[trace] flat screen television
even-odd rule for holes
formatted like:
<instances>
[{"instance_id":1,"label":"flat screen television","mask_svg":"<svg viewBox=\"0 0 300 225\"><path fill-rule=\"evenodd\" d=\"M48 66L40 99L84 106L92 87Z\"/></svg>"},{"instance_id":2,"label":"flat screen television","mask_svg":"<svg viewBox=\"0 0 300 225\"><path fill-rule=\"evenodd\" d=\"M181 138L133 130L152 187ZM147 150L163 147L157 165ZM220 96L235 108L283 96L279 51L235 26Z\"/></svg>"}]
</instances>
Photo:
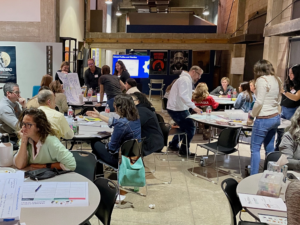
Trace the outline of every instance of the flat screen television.
<instances>
[{"instance_id":1,"label":"flat screen television","mask_svg":"<svg viewBox=\"0 0 300 225\"><path fill-rule=\"evenodd\" d=\"M115 70L115 66L116 62L120 60L121 61L125 64L126 68L129 73L131 78L149 78L149 70L150 56L130 55L113 55L113 68L112 72L113 74Z\"/></svg>"}]
</instances>

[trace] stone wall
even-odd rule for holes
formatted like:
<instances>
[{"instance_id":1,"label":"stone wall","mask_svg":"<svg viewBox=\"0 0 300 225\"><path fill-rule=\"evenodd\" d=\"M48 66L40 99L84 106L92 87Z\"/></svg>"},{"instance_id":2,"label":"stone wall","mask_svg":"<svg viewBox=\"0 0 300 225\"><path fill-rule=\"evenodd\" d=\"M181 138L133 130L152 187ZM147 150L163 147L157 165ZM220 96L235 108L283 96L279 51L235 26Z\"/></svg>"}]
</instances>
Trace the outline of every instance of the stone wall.
<instances>
[{"instance_id":1,"label":"stone wall","mask_svg":"<svg viewBox=\"0 0 300 225\"><path fill-rule=\"evenodd\" d=\"M56 23L57 19L57 11L60 7L57 7L57 0L40 0L41 22L8 22L0 21L0 41L7 41L30 42L54 42L59 41L59 29L57 29L58 24Z\"/></svg>"}]
</instances>

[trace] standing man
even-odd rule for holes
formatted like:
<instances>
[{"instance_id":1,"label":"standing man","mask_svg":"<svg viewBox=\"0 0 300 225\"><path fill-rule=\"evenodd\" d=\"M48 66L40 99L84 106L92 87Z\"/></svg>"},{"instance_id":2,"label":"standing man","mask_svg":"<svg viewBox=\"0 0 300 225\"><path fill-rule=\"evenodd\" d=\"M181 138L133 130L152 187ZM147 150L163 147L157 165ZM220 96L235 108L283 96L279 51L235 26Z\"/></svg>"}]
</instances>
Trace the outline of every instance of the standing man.
<instances>
[{"instance_id":1,"label":"standing man","mask_svg":"<svg viewBox=\"0 0 300 225\"><path fill-rule=\"evenodd\" d=\"M201 78L203 71L199 66L192 66L189 72L185 71L182 71L181 75L173 85L169 95L167 107L168 112L177 125L179 125L181 131L185 132L187 135L187 141L184 135L179 152L180 155L186 155L186 150L188 150L189 155L191 155L189 149L191 141L195 133L195 126L193 120L186 118L190 115L189 108L192 108L196 113L201 114L202 110L196 107L192 100L192 89L193 85ZM172 140L169 144L170 148L178 149L178 145L179 141L177 135L175 135Z\"/></svg>"},{"instance_id":2,"label":"standing man","mask_svg":"<svg viewBox=\"0 0 300 225\"><path fill-rule=\"evenodd\" d=\"M99 78L101 75L101 68L96 67L93 59L88 59L88 67L90 68L85 71L84 80L87 87L87 89L92 88L94 89L92 90L96 90L97 87L98 89L98 82Z\"/></svg>"},{"instance_id":3,"label":"standing man","mask_svg":"<svg viewBox=\"0 0 300 225\"><path fill-rule=\"evenodd\" d=\"M9 82L10 83L6 83L3 87L4 95L0 102L0 133L7 133L10 135L11 141L15 146L16 144L18 139L16 134L19 129L17 127L18 119L22 112L22 111L26 106L26 100L20 96L20 92L18 84L13 83Z\"/></svg>"}]
</instances>

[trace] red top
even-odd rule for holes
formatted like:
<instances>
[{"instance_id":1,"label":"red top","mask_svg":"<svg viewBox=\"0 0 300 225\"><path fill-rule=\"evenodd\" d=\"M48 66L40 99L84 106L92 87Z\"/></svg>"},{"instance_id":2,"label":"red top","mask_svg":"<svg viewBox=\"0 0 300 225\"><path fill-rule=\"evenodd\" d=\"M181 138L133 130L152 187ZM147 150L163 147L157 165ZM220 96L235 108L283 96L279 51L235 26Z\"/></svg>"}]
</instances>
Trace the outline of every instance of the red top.
<instances>
[{"instance_id":1,"label":"red top","mask_svg":"<svg viewBox=\"0 0 300 225\"><path fill-rule=\"evenodd\" d=\"M196 106L203 107L212 106L213 109L216 109L219 105L219 103L218 103L214 100L212 96L208 96L208 97L200 102L200 103L193 101L194 102Z\"/></svg>"}]
</instances>

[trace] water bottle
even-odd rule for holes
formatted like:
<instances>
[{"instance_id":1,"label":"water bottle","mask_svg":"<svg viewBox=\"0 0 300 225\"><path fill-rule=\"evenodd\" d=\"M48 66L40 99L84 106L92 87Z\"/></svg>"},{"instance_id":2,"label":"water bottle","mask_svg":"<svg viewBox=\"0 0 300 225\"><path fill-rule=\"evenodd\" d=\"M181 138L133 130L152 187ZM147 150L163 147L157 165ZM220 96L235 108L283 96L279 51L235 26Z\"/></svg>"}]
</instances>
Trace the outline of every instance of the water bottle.
<instances>
[{"instance_id":1,"label":"water bottle","mask_svg":"<svg viewBox=\"0 0 300 225\"><path fill-rule=\"evenodd\" d=\"M5 133L4 133L1 138L0 149L0 167L9 167L13 165L13 146L10 142L9 134Z\"/></svg>"},{"instance_id":2,"label":"water bottle","mask_svg":"<svg viewBox=\"0 0 300 225\"><path fill-rule=\"evenodd\" d=\"M233 94L232 98L236 98L237 96L237 92L235 88L233 90Z\"/></svg>"},{"instance_id":3,"label":"water bottle","mask_svg":"<svg viewBox=\"0 0 300 225\"><path fill-rule=\"evenodd\" d=\"M206 109L206 120L208 120L208 122L211 118L211 113L212 109L211 106L208 106Z\"/></svg>"},{"instance_id":4,"label":"water bottle","mask_svg":"<svg viewBox=\"0 0 300 225\"><path fill-rule=\"evenodd\" d=\"M87 86L84 84L83 88L82 86L83 92L84 97L86 97L87 93Z\"/></svg>"},{"instance_id":5,"label":"water bottle","mask_svg":"<svg viewBox=\"0 0 300 225\"><path fill-rule=\"evenodd\" d=\"M105 113L110 113L110 109L109 104L106 104L105 111Z\"/></svg>"},{"instance_id":6,"label":"water bottle","mask_svg":"<svg viewBox=\"0 0 300 225\"><path fill-rule=\"evenodd\" d=\"M227 94L227 97L230 98L231 98L231 90L229 90Z\"/></svg>"},{"instance_id":7,"label":"water bottle","mask_svg":"<svg viewBox=\"0 0 300 225\"><path fill-rule=\"evenodd\" d=\"M97 102L100 103L100 93L97 93Z\"/></svg>"},{"instance_id":8,"label":"water bottle","mask_svg":"<svg viewBox=\"0 0 300 225\"><path fill-rule=\"evenodd\" d=\"M89 98L89 101L92 96L93 90L91 87L88 91L88 100Z\"/></svg>"},{"instance_id":9,"label":"water bottle","mask_svg":"<svg viewBox=\"0 0 300 225\"><path fill-rule=\"evenodd\" d=\"M71 118L72 118L73 114L73 110L71 106L69 106L68 113L68 117Z\"/></svg>"},{"instance_id":10,"label":"water bottle","mask_svg":"<svg viewBox=\"0 0 300 225\"><path fill-rule=\"evenodd\" d=\"M78 118L75 118L73 123L73 127L74 135L78 135L79 133L79 125L77 119Z\"/></svg>"},{"instance_id":11,"label":"water bottle","mask_svg":"<svg viewBox=\"0 0 300 225\"><path fill-rule=\"evenodd\" d=\"M68 121L67 119L70 129L74 130L73 129L73 122L72 118L68 118Z\"/></svg>"}]
</instances>

